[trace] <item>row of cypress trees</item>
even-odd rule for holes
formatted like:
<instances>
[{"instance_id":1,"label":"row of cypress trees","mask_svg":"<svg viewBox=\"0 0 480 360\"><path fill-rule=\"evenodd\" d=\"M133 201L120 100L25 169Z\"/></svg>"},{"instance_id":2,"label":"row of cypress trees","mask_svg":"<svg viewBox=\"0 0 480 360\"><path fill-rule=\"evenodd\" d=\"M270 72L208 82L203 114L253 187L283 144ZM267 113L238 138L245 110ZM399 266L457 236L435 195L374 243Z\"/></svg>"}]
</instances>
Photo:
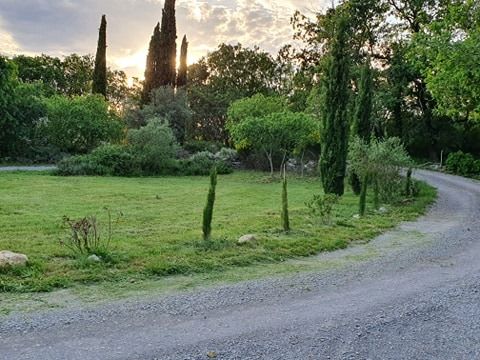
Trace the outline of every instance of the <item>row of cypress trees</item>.
<instances>
[{"instance_id":1,"label":"row of cypress trees","mask_svg":"<svg viewBox=\"0 0 480 360\"><path fill-rule=\"evenodd\" d=\"M166 0L162 13L162 20L155 27L150 41L145 72L145 79L142 97L142 103L145 104L150 101L150 95L153 90L158 88L167 86L172 87L184 87L187 83L187 65L188 43L186 35L183 37L180 54L180 65L178 73L176 64L177 54L177 47L176 42L177 36L175 6L175 0Z\"/></svg>"},{"instance_id":2,"label":"row of cypress trees","mask_svg":"<svg viewBox=\"0 0 480 360\"><path fill-rule=\"evenodd\" d=\"M177 37L175 7L175 0L166 0L162 13L162 21L155 26L153 34L151 38L146 63L144 88L142 95L142 103L145 104L150 101L150 95L153 90L163 86L177 87L181 88L187 85L187 67L188 43L186 35L183 38L180 51L180 63L178 74L176 65L177 49L176 41ZM107 65L106 54L107 46L106 35L107 25L106 16L102 15L101 21L93 77L92 92L95 94L101 94L106 97L107 95Z\"/></svg>"}]
</instances>

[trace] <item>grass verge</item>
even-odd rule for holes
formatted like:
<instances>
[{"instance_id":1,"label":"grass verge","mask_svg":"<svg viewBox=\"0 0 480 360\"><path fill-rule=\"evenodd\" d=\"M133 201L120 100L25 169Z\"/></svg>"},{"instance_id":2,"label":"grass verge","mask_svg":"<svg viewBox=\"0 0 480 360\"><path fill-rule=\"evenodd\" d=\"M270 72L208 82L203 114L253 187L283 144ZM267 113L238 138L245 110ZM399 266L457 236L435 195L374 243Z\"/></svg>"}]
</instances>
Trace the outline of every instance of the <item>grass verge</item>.
<instances>
[{"instance_id":1,"label":"grass verge","mask_svg":"<svg viewBox=\"0 0 480 360\"><path fill-rule=\"evenodd\" d=\"M213 224L213 246L209 248L202 247L201 216L209 184L207 177L117 178L79 177L75 178L54 177L44 173L18 173L0 173L0 220L3 230L0 240L0 248L27 254L30 260L26 268L0 271L0 292L43 292L55 289L95 283L123 284L167 277L172 275L217 274L239 267L246 267L255 264L276 263L297 257L302 257L346 247L351 242L368 240L405 220L411 220L422 214L435 197L435 190L422 183L420 197L414 201L391 207L386 214L369 213L365 218L355 220L358 200L350 191L343 197L336 209L334 226L314 225L307 212L305 202L320 191L320 181L310 178L294 178L289 180L289 200L292 231L287 235L280 230L281 196L281 183L266 181L263 174L244 172L219 177ZM63 215L75 218L97 214L100 222L107 225L104 207L124 213L119 222L115 224L111 252L107 262L90 263L83 257L76 257L58 243L66 234L62 226ZM259 238L255 243L239 246L235 241L242 235L253 232Z\"/></svg>"}]
</instances>

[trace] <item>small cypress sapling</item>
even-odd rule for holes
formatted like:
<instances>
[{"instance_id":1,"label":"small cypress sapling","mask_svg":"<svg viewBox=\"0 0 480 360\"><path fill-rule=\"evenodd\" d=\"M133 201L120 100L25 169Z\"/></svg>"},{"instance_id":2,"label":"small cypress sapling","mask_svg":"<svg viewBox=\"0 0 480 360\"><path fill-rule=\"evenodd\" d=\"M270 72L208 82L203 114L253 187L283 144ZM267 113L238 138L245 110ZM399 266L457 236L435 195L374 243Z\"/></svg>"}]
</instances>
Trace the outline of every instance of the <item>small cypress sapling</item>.
<instances>
[{"instance_id":1,"label":"small cypress sapling","mask_svg":"<svg viewBox=\"0 0 480 360\"><path fill-rule=\"evenodd\" d=\"M282 226L284 231L286 232L290 231L289 213L288 208L288 200L287 183L286 172L284 167L283 173L284 173L282 185L282 216L281 214L282 222Z\"/></svg>"},{"instance_id":2,"label":"small cypress sapling","mask_svg":"<svg viewBox=\"0 0 480 360\"><path fill-rule=\"evenodd\" d=\"M375 210L379 210L380 206L380 188L379 184L378 179L373 179L373 184L374 196L373 201Z\"/></svg>"},{"instance_id":3,"label":"small cypress sapling","mask_svg":"<svg viewBox=\"0 0 480 360\"><path fill-rule=\"evenodd\" d=\"M408 197L412 195L412 168L409 168L407 172L405 187L405 196L407 196Z\"/></svg>"},{"instance_id":4,"label":"small cypress sapling","mask_svg":"<svg viewBox=\"0 0 480 360\"><path fill-rule=\"evenodd\" d=\"M210 179L210 186L206 205L204 209L203 216L203 238L206 242L210 241L211 237L211 226L213 215L213 211L215 199L215 195L217 182L217 170L215 165L211 170Z\"/></svg>"},{"instance_id":5,"label":"small cypress sapling","mask_svg":"<svg viewBox=\"0 0 480 360\"><path fill-rule=\"evenodd\" d=\"M359 214L360 216L364 216L365 215L366 207L366 200L368 185L368 178L366 175L365 177L361 183L361 188L359 204Z\"/></svg>"}]
</instances>

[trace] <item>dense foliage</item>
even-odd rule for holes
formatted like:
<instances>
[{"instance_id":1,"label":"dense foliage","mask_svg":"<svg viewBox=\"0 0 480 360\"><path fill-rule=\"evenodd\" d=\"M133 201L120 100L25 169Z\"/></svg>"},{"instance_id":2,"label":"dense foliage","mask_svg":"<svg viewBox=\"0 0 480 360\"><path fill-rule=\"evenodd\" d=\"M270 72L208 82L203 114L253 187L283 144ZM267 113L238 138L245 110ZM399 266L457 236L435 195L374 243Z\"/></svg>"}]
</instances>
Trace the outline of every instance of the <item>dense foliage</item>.
<instances>
[{"instance_id":1,"label":"dense foliage","mask_svg":"<svg viewBox=\"0 0 480 360\"><path fill-rule=\"evenodd\" d=\"M449 154L446 163L446 167L447 171L460 175L465 176L476 176L480 175L480 160L475 159L471 154L460 151L453 153Z\"/></svg>"},{"instance_id":2,"label":"dense foliage","mask_svg":"<svg viewBox=\"0 0 480 360\"><path fill-rule=\"evenodd\" d=\"M286 112L273 113L263 116L258 117L250 116L241 121L229 123L229 129L234 143L238 150L248 150L255 151L265 156L269 163L270 171L273 176L274 169L282 169L286 161L289 157L302 152L309 144L318 142L319 138L319 125L317 121L309 115L301 113Z\"/></svg>"},{"instance_id":3,"label":"dense foliage","mask_svg":"<svg viewBox=\"0 0 480 360\"><path fill-rule=\"evenodd\" d=\"M39 126L39 131L48 143L58 148L59 151L73 154L89 152L103 143L119 141L122 135L122 125L120 121L108 108L108 103L104 100L103 96L97 95L87 95L87 96L68 98L60 96L55 96L45 100L47 111L47 116L43 118Z\"/></svg>"}]
</instances>

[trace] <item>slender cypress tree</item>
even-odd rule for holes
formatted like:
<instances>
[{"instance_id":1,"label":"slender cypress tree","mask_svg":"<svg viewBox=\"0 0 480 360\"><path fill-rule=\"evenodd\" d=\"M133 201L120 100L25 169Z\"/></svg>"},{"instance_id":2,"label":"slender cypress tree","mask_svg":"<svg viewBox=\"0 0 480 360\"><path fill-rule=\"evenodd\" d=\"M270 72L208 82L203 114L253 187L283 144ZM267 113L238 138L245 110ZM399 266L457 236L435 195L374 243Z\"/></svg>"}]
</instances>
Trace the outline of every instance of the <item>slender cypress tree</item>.
<instances>
[{"instance_id":1,"label":"slender cypress tree","mask_svg":"<svg viewBox=\"0 0 480 360\"><path fill-rule=\"evenodd\" d=\"M179 88L183 87L187 85L187 62L188 48L188 44L186 34L183 38L181 47L180 56L180 64L177 79L177 87Z\"/></svg>"},{"instance_id":2,"label":"slender cypress tree","mask_svg":"<svg viewBox=\"0 0 480 360\"><path fill-rule=\"evenodd\" d=\"M284 173L282 185L282 212L281 216L282 220L282 226L284 231L286 232L290 231L289 213L288 208L288 200L287 183L286 172L284 168Z\"/></svg>"},{"instance_id":3,"label":"slender cypress tree","mask_svg":"<svg viewBox=\"0 0 480 360\"><path fill-rule=\"evenodd\" d=\"M320 162L320 168L323 186L325 193L331 193L341 196L344 194L344 183L346 172L346 167L348 147L348 120L347 116L348 98L349 74L349 58L347 40L348 25L345 17L340 17L336 25L335 35L332 45L325 82L325 101L324 134L323 139L322 154Z\"/></svg>"},{"instance_id":4,"label":"slender cypress tree","mask_svg":"<svg viewBox=\"0 0 480 360\"><path fill-rule=\"evenodd\" d=\"M356 105L354 121L354 134L358 135L362 139L367 142L370 141L372 133L372 119L373 97L373 79L372 70L370 66L370 60L368 60L362 67L359 88L358 99Z\"/></svg>"},{"instance_id":5,"label":"slender cypress tree","mask_svg":"<svg viewBox=\"0 0 480 360\"><path fill-rule=\"evenodd\" d=\"M358 94L353 122L353 134L360 137L363 140L368 143L371 139L373 127L371 122L373 103L373 81L372 70L370 66L370 59L367 59L366 63L362 66ZM360 194L361 190L361 182L357 174L352 173L350 177L350 183L355 194Z\"/></svg>"},{"instance_id":6,"label":"slender cypress tree","mask_svg":"<svg viewBox=\"0 0 480 360\"><path fill-rule=\"evenodd\" d=\"M362 180L360 185L361 187L359 205L359 212L360 216L364 216L365 215L366 207L366 201L368 186L368 178L366 175Z\"/></svg>"},{"instance_id":7,"label":"slender cypress tree","mask_svg":"<svg viewBox=\"0 0 480 360\"><path fill-rule=\"evenodd\" d=\"M217 170L214 166L210 175L210 186L206 205L203 212L203 238L205 242L209 242L211 239L211 225L213 217L213 212L216 194L217 176Z\"/></svg>"},{"instance_id":8,"label":"slender cypress tree","mask_svg":"<svg viewBox=\"0 0 480 360\"><path fill-rule=\"evenodd\" d=\"M106 30L107 24L105 15L103 15L101 19L101 26L100 24L98 43L94 70L93 77L92 92L95 94L102 94L105 98L107 95L107 74L106 51L107 47L106 40Z\"/></svg>"},{"instance_id":9,"label":"slender cypress tree","mask_svg":"<svg viewBox=\"0 0 480 360\"><path fill-rule=\"evenodd\" d=\"M158 72L159 67L158 63L158 59L160 36L160 25L161 24L157 23L150 41L146 64L144 86L142 94L142 103L145 104L149 102L151 93L154 89L158 87L158 81L159 77Z\"/></svg>"},{"instance_id":10,"label":"slender cypress tree","mask_svg":"<svg viewBox=\"0 0 480 360\"><path fill-rule=\"evenodd\" d=\"M162 18L160 42L159 53L159 86L175 86L176 80L176 56L177 50L176 41L177 37L175 7L175 0L165 0L165 4L162 13Z\"/></svg>"}]
</instances>

